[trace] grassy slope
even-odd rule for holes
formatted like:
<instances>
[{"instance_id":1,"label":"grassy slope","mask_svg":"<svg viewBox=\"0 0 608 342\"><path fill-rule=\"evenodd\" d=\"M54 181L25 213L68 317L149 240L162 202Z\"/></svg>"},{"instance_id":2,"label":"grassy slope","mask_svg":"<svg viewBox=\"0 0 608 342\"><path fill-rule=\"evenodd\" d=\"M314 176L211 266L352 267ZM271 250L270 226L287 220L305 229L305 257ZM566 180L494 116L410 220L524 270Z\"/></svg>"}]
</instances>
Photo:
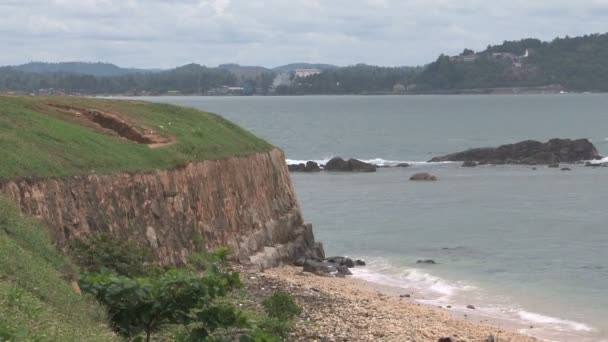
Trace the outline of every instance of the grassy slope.
<instances>
[{"instance_id":1,"label":"grassy slope","mask_svg":"<svg viewBox=\"0 0 608 342\"><path fill-rule=\"evenodd\" d=\"M45 234L46 229L37 221L21 216L14 204L0 197L0 340L21 341L117 341L118 339L105 324L105 311L91 298L80 296L74 293L66 279L72 267L54 248Z\"/></svg>"},{"instance_id":2,"label":"grassy slope","mask_svg":"<svg viewBox=\"0 0 608 342\"><path fill-rule=\"evenodd\" d=\"M192 161L243 155L270 150L272 146L232 123L214 114L205 113L197 110L169 105L129 101L92 99L71 97L28 97L0 96L0 150L2 154L0 162L0 179L24 176L61 176L79 174L137 171L174 167ZM73 122L61 119L58 110L47 105L50 103L67 105L116 113L176 138L177 144L155 149L122 139L102 134Z\"/></svg>"}]
</instances>

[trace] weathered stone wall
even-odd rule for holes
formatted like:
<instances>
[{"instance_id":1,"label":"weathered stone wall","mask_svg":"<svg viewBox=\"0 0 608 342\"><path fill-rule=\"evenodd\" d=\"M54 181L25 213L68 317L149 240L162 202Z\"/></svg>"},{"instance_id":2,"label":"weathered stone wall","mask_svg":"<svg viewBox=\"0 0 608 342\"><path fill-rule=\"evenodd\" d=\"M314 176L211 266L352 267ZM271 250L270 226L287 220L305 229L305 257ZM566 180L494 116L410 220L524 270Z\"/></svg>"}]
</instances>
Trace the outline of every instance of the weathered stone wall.
<instances>
[{"instance_id":1,"label":"weathered stone wall","mask_svg":"<svg viewBox=\"0 0 608 342\"><path fill-rule=\"evenodd\" d=\"M70 240L105 231L152 247L164 264L178 264L184 262L192 251L211 250L221 246L229 246L240 263L252 261L262 267L273 266L282 259L295 260L304 254L313 255L322 253L322 247L314 242L311 226L304 225L299 207L282 152L276 149L271 151L248 156L198 162L180 168L143 173L126 173L107 175L91 175L44 179L20 179L0 182L0 191L17 201L24 212L47 221L51 229L51 233L58 246L64 247Z\"/></svg>"}]
</instances>

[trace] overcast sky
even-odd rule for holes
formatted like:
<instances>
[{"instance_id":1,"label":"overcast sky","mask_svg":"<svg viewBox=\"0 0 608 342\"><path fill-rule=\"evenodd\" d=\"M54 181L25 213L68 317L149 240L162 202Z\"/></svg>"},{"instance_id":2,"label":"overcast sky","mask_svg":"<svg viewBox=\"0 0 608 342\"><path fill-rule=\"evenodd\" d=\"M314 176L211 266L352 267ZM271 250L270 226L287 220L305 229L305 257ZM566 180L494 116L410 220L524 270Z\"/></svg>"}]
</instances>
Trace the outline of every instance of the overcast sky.
<instances>
[{"instance_id":1,"label":"overcast sky","mask_svg":"<svg viewBox=\"0 0 608 342\"><path fill-rule=\"evenodd\" d=\"M213 66L223 63L238 63L244 65L261 65L270 67L293 62L319 62L343 65L362 63L385 65L419 65L433 60L441 53L456 54L466 47L477 49L506 40L534 37L545 39L568 35L608 32L608 0L359 0L130 0L0 0L0 65L19 64L31 61L103 61L129 67L172 67L192 62Z\"/></svg>"}]
</instances>

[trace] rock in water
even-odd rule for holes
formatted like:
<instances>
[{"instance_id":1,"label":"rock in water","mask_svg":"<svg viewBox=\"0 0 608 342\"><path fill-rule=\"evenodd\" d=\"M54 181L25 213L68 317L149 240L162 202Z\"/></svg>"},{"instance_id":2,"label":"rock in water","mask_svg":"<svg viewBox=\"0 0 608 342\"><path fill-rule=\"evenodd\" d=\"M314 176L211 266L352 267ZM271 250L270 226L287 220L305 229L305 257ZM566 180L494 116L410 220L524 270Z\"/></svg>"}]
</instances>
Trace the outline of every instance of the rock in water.
<instances>
[{"instance_id":1,"label":"rock in water","mask_svg":"<svg viewBox=\"0 0 608 342\"><path fill-rule=\"evenodd\" d=\"M342 172L350 171L350 167L349 163L340 157L334 157L325 164L324 169L327 171L344 171Z\"/></svg>"},{"instance_id":2,"label":"rock in water","mask_svg":"<svg viewBox=\"0 0 608 342\"><path fill-rule=\"evenodd\" d=\"M425 172L421 172L423 173L417 173L411 176L410 179L410 180L415 181L436 181L437 179L437 177Z\"/></svg>"},{"instance_id":3,"label":"rock in water","mask_svg":"<svg viewBox=\"0 0 608 342\"><path fill-rule=\"evenodd\" d=\"M460 166L465 167L476 167L477 165L477 163L473 161L466 161Z\"/></svg>"},{"instance_id":4,"label":"rock in water","mask_svg":"<svg viewBox=\"0 0 608 342\"><path fill-rule=\"evenodd\" d=\"M306 164L302 163L296 164L288 164L288 170L291 172L317 172L321 171L320 167L319 166L316 162L312 161L308 161Z\"/></svg>"},{"instance_id":5,"label":"rock in water","mask_svg":"<svg viewBox=\"0 0 608 342\"><path fill-rule=\"evenodd\" d=\"M324 169L327 171L353 172L376 172L376 166L372 164L366 163L356 159L350 159L347 161L339 157L335 157L328 161L325 165Z\"/></svg>"},{"instance_id":6,"label":"rock in water","mask_svg":"<svg viewBox=\"0 0 608 342\"><path fill-rule=\"evenodd\" d=\"M551 168L558 168L560 167L559 163L551 163L553 164L549 164L548 167Z\"/></svg>"},{"instance_id":7,"label":"rock in water","mask_svg":"<svg viewBox=\"0 0 608 342\"><path fill-rule=\"evenodd\" d=\"M355 260L355 266L366 266L366 265L365 261L361 260Z\"/></svg>"},{"instance_id":8,"label":"rock in water","mask_svg":"<svg viewBox=\"0 0 608 342\"><path fill-rule=\"evenodd\" d=\"M484 164L551 164L563 162L570 163L601 158L595 146L587 139L552 139L544 143L538 141L530 140L523 141L513 144L503 145L496 148L477 148L433 158L429 162L454 161L473 161Z\"/></svg>"},{"instance_id":9,"label":"rock in water","mask_svg":"<svg viewBox=\"0 0 608 342\"><path fill-rule=\"evenodd\" d=\"M288 170L291 172L304 172L306 168L306 165L302 163L298 164L288 164Z\"/></svg>"},{"instance_id":10,"label":"rock in water","mask_svg":"<svg viewBox=\"0 0 608 342\"><path fill-rule=\"evenodd\" d=\"M316 162L312 161L308 161L305 166L305 171L308 172L317 172L321 171L320 167L319 166Z\"/></svg>"},{"instance_id":11,"label":"rock in water","mask_svg":"<svg viewBox=\"0 0 608 342\"><path fill-rule=\"evenodd\" d=\"M395 166L397 167L401 167L406 168L404 167L408 167L412 166L408 163L400 163Z\"/></svg>"},{"instance_id":12,"label":"rock in water","mask_svg":"<svg viewBox=\"0 0 608 342\"><path fill-rule=\"evenodd\" d=\"M377 166L372 164L366 163L356 159L349 159L350 170L354 172L376 172Z\"/></svg>"},{"instance_id":13,"label":"rock in water","mask_svg":"<svg viewBox=\"0 0 608 342\"><path fill-rule=\"evenodd\" d=\"M433 260L429 259L425 260L419 260L418 259L417 264L437 264L437 262Z\"/></svg>"}]
</instances>

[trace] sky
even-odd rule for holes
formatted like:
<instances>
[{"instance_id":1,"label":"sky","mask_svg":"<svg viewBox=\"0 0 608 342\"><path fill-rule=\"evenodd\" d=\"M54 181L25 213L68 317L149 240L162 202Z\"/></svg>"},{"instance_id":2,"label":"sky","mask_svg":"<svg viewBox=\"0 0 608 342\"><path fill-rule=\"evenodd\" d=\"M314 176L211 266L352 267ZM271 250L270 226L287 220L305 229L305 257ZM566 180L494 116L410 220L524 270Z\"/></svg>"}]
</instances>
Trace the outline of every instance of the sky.
<instances>
[{"instance_id":1,"label":"sky","mask_svg":"<svg viewBox=\"0 0 608 342\"><path fill-rule=\"evenodd\" d=\"M0 0L0 65L13 65L36 61L103 61L126 67L169 68L190 63L214 66L224 63L272 67L294 62L330 63L343 66L361 63L390 66L423 65L437 58L440 53L457 54L466 47L478 50L503 41L532 37L548 40L558 37L608 32L608 0L395 0L138 0Z\"/></svg>"}]
</instances>

